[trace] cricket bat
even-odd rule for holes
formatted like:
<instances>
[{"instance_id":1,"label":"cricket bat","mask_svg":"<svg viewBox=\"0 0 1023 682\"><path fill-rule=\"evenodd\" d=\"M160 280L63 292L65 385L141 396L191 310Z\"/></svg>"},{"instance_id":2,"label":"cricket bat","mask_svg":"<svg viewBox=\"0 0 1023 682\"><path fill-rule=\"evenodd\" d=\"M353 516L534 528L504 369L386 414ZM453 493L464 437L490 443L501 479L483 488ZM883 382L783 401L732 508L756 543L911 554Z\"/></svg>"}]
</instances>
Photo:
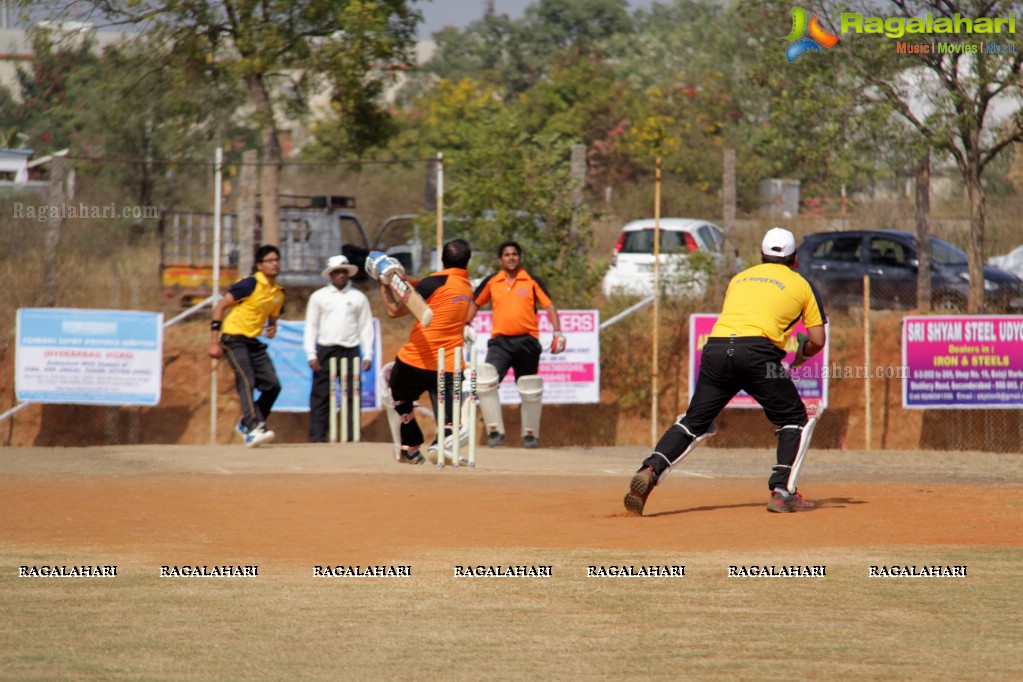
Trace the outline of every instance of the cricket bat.
<instances>
[{"instance_id":1,"label":"cricket bat","mask_svg":"<svg viewBox=\"0 0 1023 682\"><path fill-rule=\"evenodd\" d=\"M405 304L424 328L429 326L432 321L433 314L432 310L426 302L402 274L395 273L390 279L388 284L393 293Z\"/></svg>"}]
</instances>

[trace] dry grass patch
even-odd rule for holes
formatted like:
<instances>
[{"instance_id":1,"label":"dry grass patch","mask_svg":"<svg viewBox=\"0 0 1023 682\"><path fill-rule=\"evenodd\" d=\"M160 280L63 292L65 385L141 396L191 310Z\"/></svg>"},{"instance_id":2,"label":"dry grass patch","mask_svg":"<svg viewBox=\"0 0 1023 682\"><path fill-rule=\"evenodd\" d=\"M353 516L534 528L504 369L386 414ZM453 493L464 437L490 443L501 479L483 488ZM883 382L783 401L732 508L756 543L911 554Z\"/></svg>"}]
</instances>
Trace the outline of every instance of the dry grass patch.
<instances>
[{"instance_id":1,"label":"dry grass patch","mask_svg":"<svg viewBox=\"0 0 1023 682\"><path fill-rule=\"evenodd\" d=\"M117 580L17 578L18 563L70 563L70 557L0 555L0 586L6 615L0 628L0 667L10 679L563 679L759 679L773 671L810 679L1019 679L1023 674L1023 653L1015 607L1023 595L1018 578L1023 559L1021 550L915 548L809 551L799 556L731 553L632 555L619 552L472 550L470 554L433 554L415 559L411 579L313 579L311 567L276 568L255 579L160 579L157 566L121 566ZM966 579L868 579L870 564L969 565ZM825 579L727 578L729 564L827 564ZM468 563L553 565L553 578L455 578L454 566ZM685 564L685 578L586 578L587 565Z\"/></svg>"}]
</instances>

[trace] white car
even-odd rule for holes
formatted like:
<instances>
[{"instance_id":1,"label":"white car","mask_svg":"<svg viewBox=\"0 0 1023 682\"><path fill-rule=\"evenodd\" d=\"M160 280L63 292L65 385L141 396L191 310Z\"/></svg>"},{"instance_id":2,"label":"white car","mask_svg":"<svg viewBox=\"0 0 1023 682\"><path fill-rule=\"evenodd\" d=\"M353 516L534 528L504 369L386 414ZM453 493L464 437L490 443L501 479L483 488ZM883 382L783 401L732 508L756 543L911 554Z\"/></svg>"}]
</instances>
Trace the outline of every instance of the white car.
<instances>
[{"instance_id":1,"label":"white car","mask_svg":"<svg viewBox=\"0 0 1023 682\"><path fill-rule=\"evenodd\" d=\"M706 286L707 272L690 259L690 253L705 251L712 260L703 262L709 264L720 260L724 234L716 225L704 220L680 218L661 218L659 222L660 240L659 274L663 290L669 293L700 295ZM654 219L645 219L626 223L620 235L611 258L611 265L603 280L603 292L606 297L614 295L649 296L654 292Z\"/></svg>"}]
</instances>

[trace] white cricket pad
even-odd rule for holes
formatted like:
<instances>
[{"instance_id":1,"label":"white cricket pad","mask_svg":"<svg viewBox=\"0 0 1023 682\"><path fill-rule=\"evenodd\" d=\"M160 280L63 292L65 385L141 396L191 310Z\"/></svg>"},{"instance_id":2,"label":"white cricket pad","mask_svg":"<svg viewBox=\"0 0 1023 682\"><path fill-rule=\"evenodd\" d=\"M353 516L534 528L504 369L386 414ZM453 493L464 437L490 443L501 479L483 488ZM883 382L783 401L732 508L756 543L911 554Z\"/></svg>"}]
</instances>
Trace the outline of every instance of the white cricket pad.
<instances>
[{"instance_id":1,"label":"white cricket pad","mask_svg":"<svg viewBox=\"0 0 1023 682\"><path fill-rule=\"evenodd\" d=\"M385 410L390 431L392 436L393 448L393 452L395 459L400 461L401 453L401 441L400 432L401 418L394 408L395 402L393 399L389 386L389 379L395 362L389 362L382 367L378 377L378 387L380 391Z\"/></svg>"},{"instance_id":2,"label":"white cricket pad","mask_svg":"<svg viewBox=\"0 0 1023 682\"><path fill-rule=\"evenodd\" d=\"M796 457L791 468L786 487L790 494L795 494L797 489L797 481L802 464L809 447L815 427L820 415L816 414L808 420L807 424L802 428L799 446Z\"/></svg>"},{"instance_id":3,"label":"white cricket pad","mask_svg":"<svg viewBox=\"0 0 1023 682\"><path fill-rule=\"evenodd\" d=\"M538 375L528 375L518 378L517 385L521 401L521 423L523 436L533 436L539 438L542 407L543 383L542 377Z\"/></svg>"},{"instance_id":4,"label":"white cricket pad","mask_svg":"<svg viewBox=\"0 0 1023 682\"><path fill-rule=\"evenodd\" d=\"M478 366L477 381L477 393L481 412L489 433L497 432L503 434L505 432L498 388L499 384L499 376L496 367L488 363L484 363Z\"/></svg>"}]
</instances>

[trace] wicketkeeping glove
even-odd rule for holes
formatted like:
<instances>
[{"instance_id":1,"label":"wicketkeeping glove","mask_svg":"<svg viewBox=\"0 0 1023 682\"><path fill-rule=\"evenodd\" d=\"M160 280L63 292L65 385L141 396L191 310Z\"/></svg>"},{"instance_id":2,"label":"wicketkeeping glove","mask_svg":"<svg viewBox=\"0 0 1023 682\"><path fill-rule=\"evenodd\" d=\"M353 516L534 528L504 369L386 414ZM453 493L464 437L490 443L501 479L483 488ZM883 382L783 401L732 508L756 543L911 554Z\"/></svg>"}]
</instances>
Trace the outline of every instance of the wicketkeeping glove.
<instances>
[{"instance_id":1,"label":"wicketkeeping glove","mask_svg":"<svg viewBox=\"0 0 1023 682\"><path fill-rule=\"evenodd\" d=\"M550 351L551 354L558 354L564 351L566 347L566 340L562 332L558 331L554 331Z\"/></svg>"},{"instance_id":2,"label":"wicketkeeping glove","mask_svg":"<svg viewBox=\"0 0 1023 682\"><path fill-rule=\"evenodd\" d=\"M808 335L801 333L797 333L797 349L795 358L789 367L795 368L805 363L808 357L805 353L805 347L808 340Z\"/></svg>"}]
</instances>

